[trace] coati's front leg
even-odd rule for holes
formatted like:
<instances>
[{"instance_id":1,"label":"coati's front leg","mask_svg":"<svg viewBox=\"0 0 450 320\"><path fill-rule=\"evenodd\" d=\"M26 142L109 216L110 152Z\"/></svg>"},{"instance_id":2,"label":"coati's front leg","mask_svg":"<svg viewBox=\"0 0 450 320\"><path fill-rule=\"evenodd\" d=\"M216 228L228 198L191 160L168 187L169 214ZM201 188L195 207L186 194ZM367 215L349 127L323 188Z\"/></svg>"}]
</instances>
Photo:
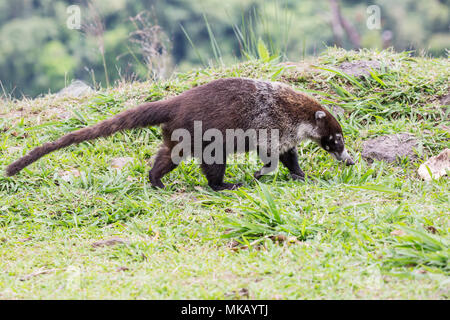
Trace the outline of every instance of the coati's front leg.
<instances>
[{"instance_id":1,"label":"coati's front leg","mask_svg":"<svg viewBox=\"0 0 450 320\"><path fill-rule=\"evenodd\" d=\"M168 147L164 145L159 150L155 159L153 167L149 173L149 179L153 187L163 188L165 187L161 180L162 177L177 167L177 165L172 160L171 155L171 151Z\"/></svg>"},{"instance_id":2,"label":"coati's front leg","mask_svg":"<svg viewBox=\"0 0 450 320\"><path fill-rule=\"evenodd\" d=\"M271 172L275 170L278 164L278 160L277 159L272 159L271 154L270 152L264 151L264 149L259 149L258 148L257 153L260 159L264 164L262 168L254 173L254 178L258 180L264 175L266 175ZM276 161L273 164L272 160Z\"/></svg>"},{"instance_id":3,"label":"coati's front leg","mask_svg":"<svg viewBox=\"0 0 450 320\"><path fill-rule=\"evenodd\" d=\"M298 162L298 155L297 150L295 147L279 155L279 160L283 165L287 167L293 180L304 181L305 175L301 169ZM275 166L271 166L271 162L267 162L259 171L255 172L254 177L257 179L259 179L264 175L269 173L274 170Z\"/></svg>"},{"instance_id":4,"label":"coati's front leg","mask_svg":"<svg viewBox=\"0 0 450 320\"><path fill-rule=\"evenodd\" d=\"M271 172L276 168L276 163L272 168L272 164L273 163L269 162L265 164L264 165L261 169L254 173L254 175L255 179L259 180L263 175L266 175Z\"/></svg>"},{"instance_id":5,"label":"coati's front leg","mask_svg":"<svg viewBox=\"0 0 450 320\"><path fill-rule=\"evenodd\" d=\"M304 181L305 179L305 174L301 169L298 162L298 153L296 148L295 147L281 154L280 154L279 158L281 162L285 166L287 167L293 180L300 181Z\"/></svg>"},{"instance_id":6,"label":"coati's front leg","mask_svg":"<svg viewBox=\"0 0 450 320\"><path fill-rule=\"evenodd\" d=\"M238 188L243 185L240 183L236 184L223 182L226 166L225 160L223 164L219 164L215 163L211 164L202 163L201 168L206 177L208 181L208 185L215 191L226 190L234 190Z\"/></svg>"}]
</instances>

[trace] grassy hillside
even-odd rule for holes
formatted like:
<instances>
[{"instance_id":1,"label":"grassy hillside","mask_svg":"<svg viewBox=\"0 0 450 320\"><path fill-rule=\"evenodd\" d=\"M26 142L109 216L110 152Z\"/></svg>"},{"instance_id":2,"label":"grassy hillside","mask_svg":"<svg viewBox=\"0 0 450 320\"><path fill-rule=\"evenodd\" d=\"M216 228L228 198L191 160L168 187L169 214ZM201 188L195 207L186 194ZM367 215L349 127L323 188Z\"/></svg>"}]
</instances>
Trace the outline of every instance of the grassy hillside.
<instances>
[{"instance_id":1,"label":"grassy hillside","mask_svg":"<svg viewBox=\"0 0 450 320\"><path fill-rule=\"evenodd\" d=\"M450 64L448 59L411 58L405 53L363 51L359 53L330 49L322 56L302 64L278 64L274 62L252 61L229 67L212 68L179 75L160 83L122 83L107 91L88 94L79 98L47 96L33 100L12 101L4 98L0 106L0 169L34 147L74 130L97 122L144 101L163 99L213 79L235 76L276 80L313 95L326 106L339 106L346 111L338 117L342 125L347 145L358 163L352 167L344 167L313 143L304 143L299 149L300 166L312 177L308 184L289 180L287 169L281 167L274 176L264 177L259 185L252 176L259 166L253 163L234 164L227 167L226 180L244 182L240 190L216 193L212 191L194 161L188 161L164 178L167 190L157 190L150 187L147 178L149 164L160 143L160 128L152 128L129 131L55 152L28 167L14 178L0 177L0 299L29 298L260 298L264 299L359 298L449 298L449 181L447 177L429 182L421 181L416 169L424 161L449 146L449 108L441 105L440 98L449 92ZM413 133L419 141L416 160L403 159L393 164L376 161L369 163L360 158L362 143L370 138L398 132ZM374 60L381 62L381 70L364 79L354 78L333 70L343 61ZM119 170L116 158L129 157L127 165Z\"/></svg>"}]
</instances>

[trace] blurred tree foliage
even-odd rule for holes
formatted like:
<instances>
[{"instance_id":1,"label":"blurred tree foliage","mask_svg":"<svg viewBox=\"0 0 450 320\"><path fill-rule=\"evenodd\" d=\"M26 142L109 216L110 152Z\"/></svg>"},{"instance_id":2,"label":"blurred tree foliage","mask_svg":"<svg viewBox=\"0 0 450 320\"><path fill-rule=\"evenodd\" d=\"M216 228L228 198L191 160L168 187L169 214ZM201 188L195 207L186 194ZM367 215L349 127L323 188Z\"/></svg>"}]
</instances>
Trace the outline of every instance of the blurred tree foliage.
<instances>
[{"instance_id":1,"label":"blurred tree foliage","mask_svg":"<svg viewBox=\"0 0 450 320\"><path fill-rule=\"evenodd\" d=\"M104 47L105 69L102 56L99 52L99 39L85 31L68 29L67 24L68 15L67 8L71 5L79 5L81 9L81 24L87 24L90 14L86 1L52 0L0 0L0 80L5 92L17 97L24 95L32 96L59 90L74 79L81 79L93 85L106 85L106 72L111 82L121 79L143 79L154 76L155 57L145 57L151 52L165 56L174 70L185 70L207 63L226 63L241 59L244 50L251 54L252 47L261 38L272 53L279 54L283 59L298 60L307 55L318 54L326 47L334 44L335 39L331 26L330 2L326 1L302 0L280 0L276 1L248 0L205 0L201 1L183 0L145 0L137 1L115 0L92 0L100 15L104 30L100 36ZM429 54L436 56L448 55L450 44L450 4L448 0L395 0L340 0L341 13L359 33L362 47L381 48L389 44L397 50L425 50ZM166 40L143 49L141 41L130 41L130 36L137 26L129 19L144 11L149 11L149 23L159 28L146 28L147 32L158 32L139 38L155 41L155 37L166 35ZM381 29L369 30L366 25L368 16L367 7L374 4L381 8ZM342 44L346 48L353 48L346 38Z\"/></svg>"}]
</instances>

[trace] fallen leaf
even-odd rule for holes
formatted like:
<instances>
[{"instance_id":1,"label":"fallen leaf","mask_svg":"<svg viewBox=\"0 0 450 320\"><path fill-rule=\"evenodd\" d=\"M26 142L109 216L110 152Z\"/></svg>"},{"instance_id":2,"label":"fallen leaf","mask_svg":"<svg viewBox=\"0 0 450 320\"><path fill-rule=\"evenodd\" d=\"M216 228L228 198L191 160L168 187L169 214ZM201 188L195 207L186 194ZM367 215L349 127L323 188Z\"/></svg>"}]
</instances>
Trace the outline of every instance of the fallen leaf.
<instances>
[{"instance_id":1,"label":"fallen leaf","mask_svg":"<svg viewBox=\"0 0 450 320\"><path fill-rule=\"evenodd\" d=\"M425 226L425 229L431 233L433 234L437 234L438 232L438 230L433 226Z\"/></svg>"},{"instance_id":2,"label":"fallen leaf","mask_svg":"<svg viewBox=\"0 0 450 320\"><path fill-rule=\"evenodd\" d=\"M407 234L402 230L396 229L398 230L393 230L390 234L394 236L403 236Z\"/></svg>"},{"instance_id":3,"label":"fallen leaf","mask_svg":"<svg viewBox=\"0 0 450 320\"><path fill-rule=\"evenodd\" d=\"M286 237L288 236L281 234L280 235L270 236L269 239L276 242L296 243L301 243L307 245L309 244L307 244L298 240L297 237L293 236Z\"/></svg>"},{"instance_id":4,"label":"fallen leaf","mask_svg":"<svg viewBox=\"0 0 450 320\"><path fill-rule=\"evenodd\" d=\"M415 273L420 274L426 274L427 272L427 270L423 269L418 269L420 270L416 270Z\"/></svg>"},{"instance_id":5,"label":"fallen leaf","mask_svg":"<svg viewBox=\"0 0 450 320\"><path fill-rule=\"evenodd\" d=\"M227 245L229 248L233 248L237 247L240 243L238 241L234 240L230 241Z\"/></svg>"},{"instance_id":6,"label":"fallen leaf","mask_svg":"<svg viewBox=\"0 0 450 320\"><path fill-rule=\"evenodd\" d=\"M237 246L235 247L231 247L231 250L235 252L237 252L241 250L248 250L248 246L246 245L242 246L239 247Z\"/></svg>"},{"instance_id":7,"label":"fallen leaf","mask_svg":"<svg viewBox=\"0 0 450 320\"><path fill-rule=\"evenodd\" d=\"M69 182L72 178L73 177L78 177L81 175L79 170L75 169L70 169L72 170L64 171L59 171L58 173L61 179L67 182Z\"/></svg>"},{"instance_id":8,"label":"fallen leaf","mask_svg":"<svg viewBox=\"0 0 450 320\"><path fill-rule=\"evenodd\" d=\"M107 239L106 240L102 240L92 243L92 247L113 246L119 244L124 244L129 243L125 240L117 237L113 238Z\"/></svg>"},{"instance_id":9,"label":"fallen leaf","mask_svg":"<svg viewBox=\"0 0 450 320\"><path fill-rule=\"evenodd\" d=\"M301 243L305 245L305 246L309 246L310 245L304 242L299 241L297 238L298 237L293 236L289 236L291 237L288 237L287 242L290 243Z\"/></svg>"},{"instance_id":10,"label":"fallen leaf","mask_svg":"<svg viewBox=\"0 0 450 320\"><path fill-rule=\"evenodd\" d=\"M437 179L447 174L447 171L450 171L450 149L447 148L438 155L430 158L419 167L418 172L419 176L426 181L430 181L432 178ZM431 177L430 174L430 170L431 172Z\"/></svg>"},{"instance_id":11,"label":"fallen leaf","mask_svg":"<svg viewBox=\"0 0 450 320\"><path fill-rule=\"evenodd\" d=\"M151 238L152 238L153 241L157 241L159 239L160 233L157 231L155 231Z\"/></svg>"},{"instance_id":12,"label":"fallen leaf","mask_svg":"<svg viewBox=\"0 0 450 320\"><path fill-rule=\"evenodd\" d=\"M243 298L249 298L249 290L246 288L242 288L238 290L234 290L229 293L228 293L224 295L230 297Z\"/></svg>"},{"instance_id":13,"label":"fallen leaf","mask_svg":"<svg viewBox=\"0 0 450 320\"><path fill-rule=\"evenodd\" d=\"M224 232L224 234L228 234L232 232L234 230L232 229L226 229Z\"/></svg>"},{"instance_id":14,"label":"fallen leaf","mask_svg":"<svg viewBox=\"0 0 450 320\"><path fill-rule=\"evenodd\" d=\"M117 272L125 271L129 271L129 268L124 266L122 266L116 269Z\"/></svg>"},{"instance_id":15,"label":"fallen leaf","mask_svg":"<svg viewBox=\"0 0 450 320\"><path fill-rule=\"evenodd\" d=\"M45 274L53 273L54 272L58 270L56 269L41 269L37 271L30 274L24 276L19 279L21 281L25 281L37 276Z\"/></svg>"},{"instance_id":16,"label":"fallen leaf","mask_svg":"<svg viewBox=\"0 0 450 320\"><path fill-rule=\"evenodd\" d=\"M283 242L287 240L287 237L285 235L281 234L280 235L276 235L268 237L273 241L279 242Z\"/></svg>"}]
</instances>

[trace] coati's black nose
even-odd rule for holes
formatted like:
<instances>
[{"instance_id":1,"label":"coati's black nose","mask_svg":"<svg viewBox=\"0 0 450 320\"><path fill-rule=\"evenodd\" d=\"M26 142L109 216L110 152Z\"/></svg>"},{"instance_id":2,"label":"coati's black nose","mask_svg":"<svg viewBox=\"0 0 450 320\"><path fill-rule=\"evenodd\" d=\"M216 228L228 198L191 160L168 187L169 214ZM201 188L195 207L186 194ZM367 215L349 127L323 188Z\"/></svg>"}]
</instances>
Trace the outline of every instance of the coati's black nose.
<instances>
[{"instance_id":1,"label":"coati's black nose","mask_svg":"<svg viewBox=\"0 0 450 320\"><path fill-rule=\"evenodd\" d=\"M345 164L348 166L354 165L355 163L353 159L350 158L345 160Z\"/></svg>"}]
</instances>

